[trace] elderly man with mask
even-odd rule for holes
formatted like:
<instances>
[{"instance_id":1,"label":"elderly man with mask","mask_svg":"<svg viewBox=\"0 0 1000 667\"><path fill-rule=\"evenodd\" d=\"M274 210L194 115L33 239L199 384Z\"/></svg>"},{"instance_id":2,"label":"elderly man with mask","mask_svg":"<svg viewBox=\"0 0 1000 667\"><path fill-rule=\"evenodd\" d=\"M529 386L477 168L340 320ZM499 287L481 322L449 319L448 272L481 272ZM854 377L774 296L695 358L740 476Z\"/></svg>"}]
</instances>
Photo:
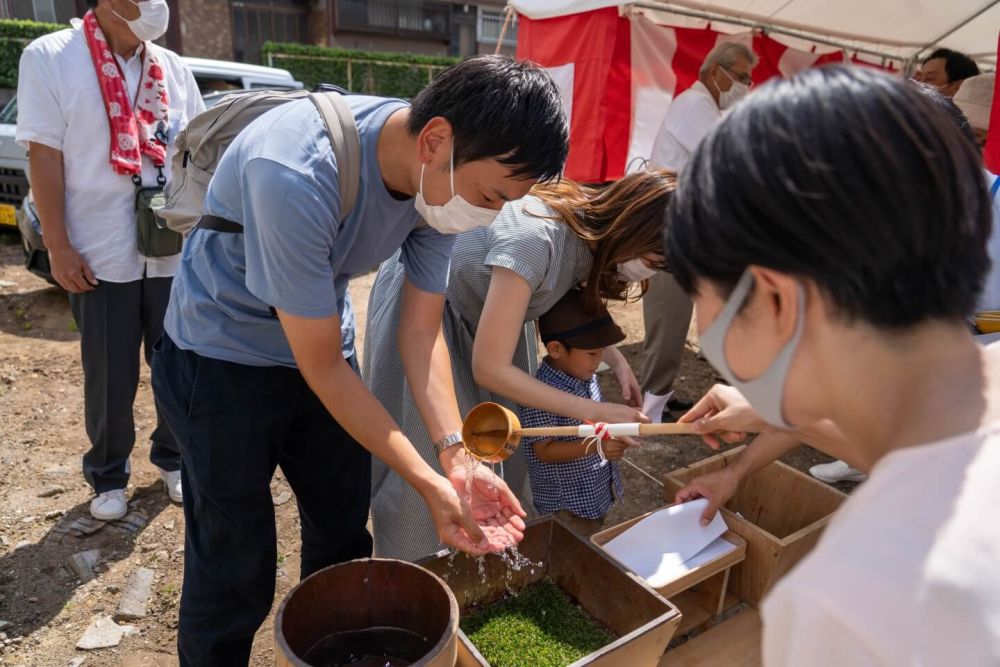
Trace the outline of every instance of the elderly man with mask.
<instances>
[{"instance_id":1,"label":"elderly man with mask","mask_svg":"<svg viewBox=\"0 0 1000 667\"><path fill-rule=\"evenodd\" d=\"M758 60L752 50L740 42L724 41L713 48L701 65L698 80L671 103L655 140L650 160L652 166L661 167L681 172L697 146L721 118L723 112L748 93L752 85L751 73ZM690 323L692 308L691 300L678 286L670 274L646 269L646 273L634 279L650 279L649 289L642 300L646 335L643 351L642 385L645 392L642 411L655 421L673 421L672 410L683 411L690 408L691 404L673 397L672 385L677 374Z\"/></svg>"},{"instance_id":2,"label":"elderly man with mask","mask_svg":"<svg viewBox=\"0 0 1000 667\"><path fill-rule=\"evenodd\" d=\"M145 342L145 359L150 360L154 343L161 336L172 280L180 261L181 236L158 228L138 204L168 180L176 135L204 106L195 78L178 55L153 43L166 32L170 18L167 0L88 0L90 9L76 26L40 37L25 48L19 64L17 142L29 150L30 181L54 278L66 291L81 338L86 431L92 445L83 458L83 474L96 493L89 510L97 520L115 520L128 512L126 490L130 477L129 458L137 436L132 411L139 378L139 347ZM175 439L161 417L158 407L150 454L173 501L182 502L181 463Z\"/></svg>"}]
</instances>

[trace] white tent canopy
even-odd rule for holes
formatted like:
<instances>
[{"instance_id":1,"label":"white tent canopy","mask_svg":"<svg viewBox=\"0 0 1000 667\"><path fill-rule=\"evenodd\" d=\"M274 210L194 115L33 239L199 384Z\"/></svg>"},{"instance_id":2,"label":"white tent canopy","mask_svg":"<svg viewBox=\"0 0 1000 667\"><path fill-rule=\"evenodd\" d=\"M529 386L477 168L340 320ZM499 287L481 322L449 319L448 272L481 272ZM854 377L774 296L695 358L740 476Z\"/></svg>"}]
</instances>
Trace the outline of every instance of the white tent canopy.
<instances>
[{"instance_id":1,"label":"white tent canopy","mask_svg":"<svg viewBox=\"0 0 1000 667\"><path fill-rule=\"evenodd\" d=\"M917 60L939 46L954 49L970 55L982 64L996 65L997 40L1000 29L1000 0L799 0L717 0L713 2L650 0L627 2L620 0L511 0L510 4L520 14L532 19L549 18L615 6L641 8L674 15L689 25L691 20L711 21L715 30L730 31L744 30L749 26L840 48L904 60ZM733 28L727 30L727 21Z\"/></svg>"}]
</instances>

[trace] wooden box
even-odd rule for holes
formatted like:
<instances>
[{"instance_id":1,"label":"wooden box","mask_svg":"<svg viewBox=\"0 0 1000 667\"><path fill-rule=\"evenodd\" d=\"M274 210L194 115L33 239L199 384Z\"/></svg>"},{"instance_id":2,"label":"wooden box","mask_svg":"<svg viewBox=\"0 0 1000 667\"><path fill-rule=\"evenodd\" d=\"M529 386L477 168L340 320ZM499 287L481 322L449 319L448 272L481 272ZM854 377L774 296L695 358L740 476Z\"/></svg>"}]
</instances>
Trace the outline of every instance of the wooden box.
<instances>
[{"instance_id":1,"label":"wooden box","mask_svg":"<svg viewBox=\"0 0 1000 667\"><path fill-rule=\"evenodd\" d=\"M555 518L548 516L530 522L518 550L526 557L541 565L512 571L496 555L486 556L483 571L476 559L462 554L432 556L418 563L445 580L455 595L462 615L473 608L500 600L509 590L517 591L548 577L573 599L589 615L613 631L620 638L574 663L573 667L593 666L616 667L623 665L655 665L680 624L681 615L675 606L660 596L637 577L626 571L601 550L579 537ZM460 632L457 667L490 667L464 634Z\"/></svg>"},{"instance_id":2,"label":"wooden box","mask_svg":"<svg viewBox=\"0 0 1000 667\"><path fill-rule=\"evenodd\" d=\"M722 512L729 529L747 541L746 559L733 570L730 590L739 598L756 608L774 583L784 575L814 547L833 514L847 498L846 494L780 462L775 462L745 479L732 499L724 505ZM726 467L745 447L740 447L666 474L664 493L668 502L673 502L675 493L686 484L697 477Z\"/></svg>"},{"instance_id":3,"label":"wooden box","mask_svg":"<svg viewBox=\"0 0 1000 667\"><path fill-rule=\"evenodd\" d=\"M721 537L738 546L735 550L697 567L685 575L661 587L654 590L675 605L682 614L682 619L676 634L682 634L709 621L740 601L728 592L732 567L746 559L747 542L733 531L728 531ZM601 549L608 542L652 513L651 512L606 529L593 535L590 540Z\"/></svg>"},{"instance_id":4,"label":"wooden box","mask_svg":"<svg viewBox=\"0 0 1000 667\"><path fill-rule=\"evenodd\" d=\"M758 613L755 609L746 608L734 616L722 622L666 653L659 663L659 667L762 667L762 624Z\"/></svg>"}]
</instances>

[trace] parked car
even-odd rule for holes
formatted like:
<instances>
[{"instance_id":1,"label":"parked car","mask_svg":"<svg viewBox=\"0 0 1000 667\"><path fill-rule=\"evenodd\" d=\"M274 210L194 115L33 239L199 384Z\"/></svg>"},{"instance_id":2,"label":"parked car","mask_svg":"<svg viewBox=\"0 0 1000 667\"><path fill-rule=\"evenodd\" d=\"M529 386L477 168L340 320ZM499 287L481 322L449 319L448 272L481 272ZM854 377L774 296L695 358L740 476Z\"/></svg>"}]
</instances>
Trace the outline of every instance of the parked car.
<instances>
[{"instance_id":1,"label":"parked car","mask_svg":"<svg viewBox=\"0 0 1000 667\"><path fill-rule=\"evenodd\" d=\"M43 243L38 215L28 185L28 153L14 142L17 112L17 100L15 96L0 112L0 229L7 227L19 230L25 254L26 267L33 273L53 284L48 256ZM303 84L293 78L289 71L276 68L232 62L183 57L195 76L207 107L211 106L223 97L234 91L259 89L282 90L302 89Z\"/></svg>"}]
</instances>

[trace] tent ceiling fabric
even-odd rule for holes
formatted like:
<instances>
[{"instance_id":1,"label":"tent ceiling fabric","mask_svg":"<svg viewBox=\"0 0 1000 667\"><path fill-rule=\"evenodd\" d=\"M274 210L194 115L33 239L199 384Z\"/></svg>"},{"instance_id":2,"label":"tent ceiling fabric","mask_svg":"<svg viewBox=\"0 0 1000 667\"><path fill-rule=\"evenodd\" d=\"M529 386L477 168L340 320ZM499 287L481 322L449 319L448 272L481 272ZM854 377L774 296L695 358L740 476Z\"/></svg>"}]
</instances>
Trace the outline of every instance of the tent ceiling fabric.
<instances>
[{"instance_id":1,"label":"tent ceiling fabric","mask_svg":"<svg viewBox=\"0 0 1000 667\"><path fill-rule=\"evenodd\" d=\"M660 7L664 10L696 11L746 20L765 26L783 27L876 48L879 52L904 59L917 56L931 46L946 46L972 55L981 62L995 63L997 36L1000 25L1000 0L837 0L716 0L712 2L644 0L635 4ZM521 14L533 19L549 18L607 7L633 4L614 0L511 0L510 4Z\"/></svg>"}]
</instances>

